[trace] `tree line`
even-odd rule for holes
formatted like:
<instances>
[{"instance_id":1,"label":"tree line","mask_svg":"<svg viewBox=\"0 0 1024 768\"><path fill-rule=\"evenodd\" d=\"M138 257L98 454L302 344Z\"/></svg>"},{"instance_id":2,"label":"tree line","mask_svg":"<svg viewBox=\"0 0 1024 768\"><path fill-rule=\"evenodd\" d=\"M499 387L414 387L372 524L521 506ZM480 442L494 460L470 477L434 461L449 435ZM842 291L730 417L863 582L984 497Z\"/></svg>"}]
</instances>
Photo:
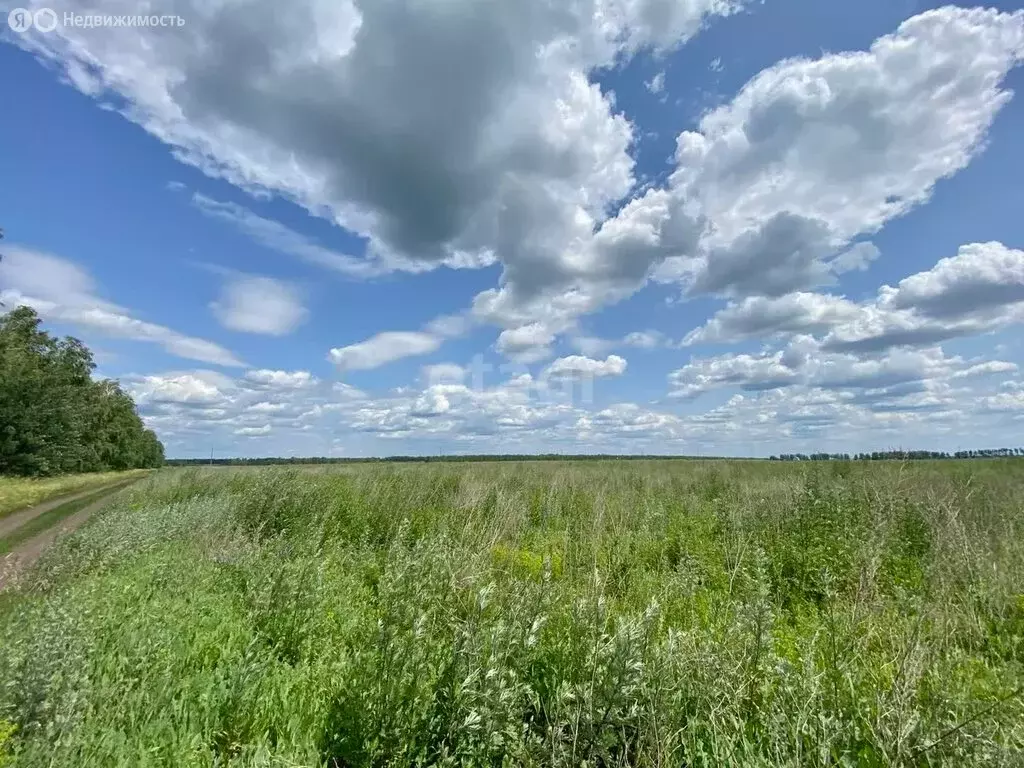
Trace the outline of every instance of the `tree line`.
<instances>
[{"instance_id":1,"label":"tree line","mask_svg":"<svg viewBox=\"0 0 1024 768\"><path fill-rule=\"evenodd\" d=\"M192 466L199 465L232 466L306 465L315 464L344 464L382 462L473 462L570 460L574 461L625 460L664 460L669 459L706 460L726 457L649 455L632 454L628 455L606 454L563 454L549 453L545 454L403 455L376 457L260 457L252 458L240 457L167 459L166 464L170 466Z\"/></svg>"},{"instance_id":2,"label":"tree line","mask_svg":"<svg viewBox=\"0 0 1024 768\"><path fill-rule=\"evenodd\" d=\"M782 454L778 456L771 456L770 460L788 461L883 460L930 460L953 459L981 459L1011 457L1024 457L1024 448L1000 448L996 449L964 450L952 452L917 450L898 450L867 452L851 454L843 453Z\"/></svg>"},{"instance_id":3,"label":"tree line","mask_svg":"<svg viewBox=\"0 0 1024 768\"><path fill-rule=\"evenodd\" d=\"M409 455L373 457L235 457L167 459L166 464L170 466L249 466L345 464L380 462L434 462L563 461L639 460L647 461L678 460L704 461L709 460L762 460L733 457L655 454L651 455L632 454L628 455L610 454L550 454ZM892 451L850 454L842 453L784 454L770 457L771 461L838 461L996 458L1017 456L1024 457L1024 449L1002 448L985 450L958 451L954 453L930 451Z\"/></svg>"},{"instance_id":4,"label":"tree line","mask_svg":"<svg viewBox=\"0 0 1024 768\"><path fill-rule=\"evenodd\" d=\"M33 309L21 305L0 317L0 474L35 476L97 471L109 471L162 466L165 450L154 432L145 428L131 397L114 380L93 380L94 362L90 349L73 337L56 338L40 328L41 320Z\"/></svg>"}]
</instances>

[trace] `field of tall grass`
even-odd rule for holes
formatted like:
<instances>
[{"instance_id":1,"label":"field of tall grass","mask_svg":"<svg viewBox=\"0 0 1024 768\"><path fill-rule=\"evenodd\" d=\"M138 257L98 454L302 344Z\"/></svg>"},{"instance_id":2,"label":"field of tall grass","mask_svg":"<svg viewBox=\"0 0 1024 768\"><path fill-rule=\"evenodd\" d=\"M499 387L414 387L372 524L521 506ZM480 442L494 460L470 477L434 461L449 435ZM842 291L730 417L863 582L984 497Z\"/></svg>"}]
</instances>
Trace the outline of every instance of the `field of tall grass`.
<instances>
[{"instance_id":1,"label":"field of tall grass","mask_svg":"<svg viewBox=\"0 0 1024 768\"><path fill-rule=\"evenodd\" d=\"M19 590L0 597L0 765L152 766L1013 766L1024 762L1024 461L1007 459L961 463L573 462L353 466L316 470L172 470L150 477L80 531L51 549Z\"/></svg>"}]
</instances>

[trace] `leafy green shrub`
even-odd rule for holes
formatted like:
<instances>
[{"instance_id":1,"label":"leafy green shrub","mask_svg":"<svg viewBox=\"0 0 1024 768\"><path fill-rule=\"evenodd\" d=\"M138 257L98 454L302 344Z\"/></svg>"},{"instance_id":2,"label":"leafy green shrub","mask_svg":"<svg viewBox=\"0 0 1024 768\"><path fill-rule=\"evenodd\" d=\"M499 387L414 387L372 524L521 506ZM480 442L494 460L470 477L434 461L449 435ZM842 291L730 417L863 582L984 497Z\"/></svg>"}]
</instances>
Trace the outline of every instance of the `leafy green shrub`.
<instances>
[{"instance_id":1,"label":"leafy green shrub","mask_svg":"<svg viewBox=\"0 0 1024 768\"><path fill-rule=\"evenodd\" d=\"M13 764L12 755L10 751L13 739L12 738L17 729L14 724L0 719L0 768L5 768Z\"/></svg>"},{"instance_id":2,"label":"leafy green shrub","mask_svg":"<svg viewBox=\"0 0 1024 768\"><path fill-rule=\"evenodd\" d=\"M785 607L795 607L805 603L821 607L836 592L848 594L855 590L859 571L859 548L867 539L866 519L859 504L843 493L822 488L815 480L804 488L795 509L763 533L764 548L770 553L769 573L774 597Z\"/></svg>"}]
</instances>

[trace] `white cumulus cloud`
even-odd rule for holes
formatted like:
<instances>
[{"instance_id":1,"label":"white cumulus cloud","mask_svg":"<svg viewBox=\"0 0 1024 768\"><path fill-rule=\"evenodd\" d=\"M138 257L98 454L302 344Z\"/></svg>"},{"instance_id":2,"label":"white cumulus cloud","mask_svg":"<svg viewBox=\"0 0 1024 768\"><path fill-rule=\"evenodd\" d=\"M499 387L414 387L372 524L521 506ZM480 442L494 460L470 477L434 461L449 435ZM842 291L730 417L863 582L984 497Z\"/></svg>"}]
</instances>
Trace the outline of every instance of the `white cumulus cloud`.
<instances>
[{"instance_id":1,"label":"white cumulus cloud","mask_svg":"<svg viewBox=\"0 0 1024 768\"><path fill-rule=\"evenodd\" d=\"M575 355L556 359L544 371L545 377L554 379L563 378L598 378L622 375L626 371L627 361L622 357L615 355L610 355L604 360L594 359L584 356Z\"/></svg>"},{"instance_id":2,"label":"white cumulus cloud","mask_svg":"<svg viewBox=\"0 0 1024 768\"><path fill-rule=\"evenodd\" d=\"M436 350L441 346L442 340L440 336L424 332L409 331L405 332L392 331L380 333L362 342L330 350L329 359L343 370L365 370L379 367L387 363L407 357L427 354Z\"/></svg>"},{"instance_id":3,"label":"white cumulus cloud","mask_svg":"<svg viewBox=\"0 0 1024 768\"><path fill-rule=\"evenodd\" d=\"M286 282L268 277L233 274L228 279L220 298L210 305L214 315L226 328L243 332L276 336L283 336L292 332L307 319L308 313L302 302L302 297L299 290Z\"/></svg>"},{"instance_id":4,"label":"white cumulus cloud","mask_svg":"<svg viewBox=\"0 0 1024 768\"><path fill-rule=\"evenodd\" d=\"M5 247L0 267L0 300L7 308L22 304L34 308L43 318L112 337L156 344L174 356L206 363L238 368L244 364L232 353L214 342L180 333L166 326L135 318L129 310L99 297L93 278L81 267L69 260L53 255L15 246Z\"/></svg>"}]
</instances>

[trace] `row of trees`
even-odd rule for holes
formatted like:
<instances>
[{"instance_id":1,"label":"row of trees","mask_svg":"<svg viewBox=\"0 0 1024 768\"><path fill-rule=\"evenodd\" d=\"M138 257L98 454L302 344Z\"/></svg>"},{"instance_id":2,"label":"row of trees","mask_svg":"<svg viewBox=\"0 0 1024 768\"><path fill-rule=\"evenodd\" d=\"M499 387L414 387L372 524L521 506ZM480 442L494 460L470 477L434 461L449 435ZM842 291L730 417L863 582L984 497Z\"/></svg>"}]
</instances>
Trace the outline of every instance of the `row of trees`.
<instances>
[{"instance_id":1,"label":"row of trees","mask_svg":"<svg viewBox=\"0 0 1024 768\"><path fill-rule=\"evenodd\" d=\"M252 458L238 457L214 458L170 459L166 463L173 466L207 465L226 466L236 466L255 465L259 466L280 465L338 464L377 462L484 462L507 461L586 460L654 460L677 459L703 460L720 457L700 456L691 456L592 454L552 454L489 454L467 455L424 455L373 457L266 457Z\"/></svg>"},{"instance_id":2,"label":"row of trees","mask_svg":"<svg viewBox=\"0 0 1024 768\"><path fill-rule=\"evenodd\" d=\"M112 380L94 380L91 375L95 367L90 350L79 340L69 337L58 339L41 329L39 316L31 308L20 306L0 317L0 473L35 476L76 472L105 471L160 466L164 460L164 449L156 435L145 427L136 410L133 400Z\"/></svg>"},{"instance_id":3,"label":"row of trees","mask_svg":"<svg viewBox=\"0 0 1024 768\"><path fill-rule=\"evenodd\" d=\"M912 451L900 450L880 451L851 454L843 453L783 454L779 456L770 456L771 460L792 461L869 460L905 460L994 458L1020 456L1024 457L1024 448L1000 448L996 449L967 450L951 452L916 450Z\"/></svg>"},{"instance_id":4,"label":"row of trees","mask_svg":"<svg viewBox=\"0 0 1024 768\"><path fill-rule=\"evenodd\" d=\"M175 459L166 460L168 465L185 466L204 465L227 466L247 466L341 464L376 462L468 462L573 460L708 460L726 457L669 455L566 454L503 454L499 455L481 454L476 455L401 456L371 457L264 457L251 458L239 457ZM987 450L959 451L954 453L927 451L892 451L850 454L844 453L785 454L769 457L773 461L890 460L991 458L1018 456L1024 457L1024 449L1003 448Z\"/></svg>"}]
</instances>

